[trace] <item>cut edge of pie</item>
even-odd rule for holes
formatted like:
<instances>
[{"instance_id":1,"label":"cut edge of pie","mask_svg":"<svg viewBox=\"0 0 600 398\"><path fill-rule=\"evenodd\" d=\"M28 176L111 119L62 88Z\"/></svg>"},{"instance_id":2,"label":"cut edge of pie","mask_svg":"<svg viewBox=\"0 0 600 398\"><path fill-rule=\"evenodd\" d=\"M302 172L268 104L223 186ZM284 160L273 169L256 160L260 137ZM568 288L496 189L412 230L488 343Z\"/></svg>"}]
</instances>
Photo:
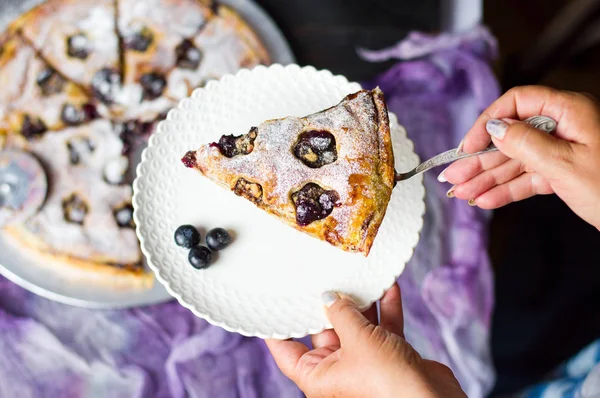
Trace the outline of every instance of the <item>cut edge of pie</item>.
<instances>
[{"instance_id":1,"label":"cut edge of pie","mask_svg":"<svg viewBox=\"0 0 600 398\"><path fill-rule=\"evenodd\" d=\"M188 151L181 160L185 166L196 169L211 180L243 197L297 229L343 250L368 256L386 212L394 184L394 158L387 107L381 89L362 90L347 96L337 105L303 118L292 117L266 121L243 136L223 136L219 143L208 144L195 151ZM297 146L303 137L314 138L316 144L325 142L336 155L332 157L323 151L324 162L310 166L298 157ZM314 161L322 155L310 152L308 161ZM232 152L228 153L222 149L228 144Z\"/></svg>"}]
</instances>

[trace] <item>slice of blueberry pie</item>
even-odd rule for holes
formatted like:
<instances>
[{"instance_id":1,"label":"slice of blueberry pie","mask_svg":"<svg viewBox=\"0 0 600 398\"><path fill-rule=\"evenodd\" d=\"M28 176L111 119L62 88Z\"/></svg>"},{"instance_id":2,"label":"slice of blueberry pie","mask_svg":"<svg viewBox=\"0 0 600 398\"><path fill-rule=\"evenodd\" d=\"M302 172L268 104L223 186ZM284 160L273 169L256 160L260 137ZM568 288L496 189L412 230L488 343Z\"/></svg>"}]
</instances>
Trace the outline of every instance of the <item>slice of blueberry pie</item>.
<instances>
[{"instance_id":1,"label":"slice of blueberry pie","mask_svg":"<svg viewBox=\"0 0 600 398\"><path fill-rule=\"evenodd\" d=\"M123 144L111 123L105 120L97 120L87 124L46 134L34 141L29 141L28 150L42 161L52 185L43 207L25 223L9 227L7 233L35 250L47 260L59 260L58 263L70 265L69 269L90 270L99 275L105 275L112 284L124 277L135 284L144 285L151 283L151 276L143 270L141 253L134 228L131 203L132 189L130 185L120 183L127 168L127 161L122 155Z\"/></svg>"},{"instance_id":2,"label":"slice of blueberry pie","mask_svg":"<svg viewBox=\"0 0 600 398\"><path fill-rule=\"evenodd\" d=\"M178 50L189 37L194 37L212 15L212 11L208 1L204 2L196 0L146 0L142 2L138 0L119 0L118 5L118 30L122 40L124 55L124 85L125 97L130 103L126 103L124 119L138 118L144 120L149 120L175 105L168 97L167 83L169 74L178 62Z\"/></svg>"},{"instance_id":3,"label":"slice of blueberry pie","mask_svg":"<svg viewBox=\"0 0 600 398\"><path fill-rule=\"evenodd\" d=\"M80 1L76 0L48 0L17 19L11 26L20 32L48 62L64 76L90 90L98 99L107 104L113 103L119 93L121 78L119 58L119 42L115 25L115 0Z\"/></svg>"},{"instance_id":4,"label":"slice of blueberry pie","mask_svg":"<svg viewBox=\"0 0 600 398\"><path fill-rule=\"evenodd\" d=\"M97 116L96 108L84 91L75 84L67 80L55 70L42 60L28 44L18 36L13 34L8 34L0 42L0 98L0 129L5 133L16 133L27 139L34 139L42 135L48 130L55 130L88 122Z\"/></svg>"},{"instance_id":5,"label":"slice of blueberry pie","mask_svg":"<svg viewBox=\"0 0 600 398\"><path fill-rule=\"evenodd\" d=\"M298 229L344 250L368 255L385 214L394 184L394 160L387 109L382 91L376 89L371 91L363 90L346 97L336 106L302 118L294 117L267 121L240 136L224 135L216 142L186 153L182 160L185 166L199 170L203 175L247 199Z\"/></svg>"}]
</instances>

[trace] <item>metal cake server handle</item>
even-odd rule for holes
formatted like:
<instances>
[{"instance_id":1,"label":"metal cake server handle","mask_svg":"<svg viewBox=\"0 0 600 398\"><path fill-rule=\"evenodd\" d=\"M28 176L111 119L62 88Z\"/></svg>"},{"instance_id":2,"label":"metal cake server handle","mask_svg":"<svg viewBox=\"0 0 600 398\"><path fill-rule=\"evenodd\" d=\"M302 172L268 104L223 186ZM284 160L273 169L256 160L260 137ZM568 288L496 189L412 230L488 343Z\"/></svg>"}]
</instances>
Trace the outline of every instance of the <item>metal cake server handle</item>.
<instances>
[{"instance_id":1,"label":"metal cake server handle","mask_svg":"<svg viewBox=\"0 0 600 398\"><path fill-rule=\"evenodd\" d=\"M498 151L498 148L492 143L485 149L476 153L470 154L462 152L457 152L457 149L452 149L437 155L422 163L412 170L404 173L400 173L396 172L395 181L402 181L429 170L433 168L453 162L458 160L491 152ZM556 129L558 123L551 118L544 116L534 116L525 120L525 122L549 134L553 133Z\"/></svg>"}]
</instances>

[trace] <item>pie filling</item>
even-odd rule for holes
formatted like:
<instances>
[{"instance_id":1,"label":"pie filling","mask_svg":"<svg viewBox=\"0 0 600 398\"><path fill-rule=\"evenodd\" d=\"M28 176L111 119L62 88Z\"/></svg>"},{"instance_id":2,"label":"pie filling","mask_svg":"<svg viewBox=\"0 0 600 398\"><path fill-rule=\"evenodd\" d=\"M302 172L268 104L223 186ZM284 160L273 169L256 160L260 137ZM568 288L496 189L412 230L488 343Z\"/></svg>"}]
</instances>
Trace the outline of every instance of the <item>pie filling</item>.
<instances>
[{"instance_id":1,"label":"pie filling","mask_svg":"<svg viewBox=\"0 0 600 398\"><path fill-rule=\"evenodd\" d=\"M36 78L36 82L42 91L42 95L47 96L53 95L62 92L64 87L66 83L65 79L61 76L53 69L51 67L47 67L40 72Z\"/></svg>"},{"instance_id":2,"label":"pie filling","mask_svg":"<svg viewBox=\"0 0 600 398\"><path fill-rule=\"evenodd\" d=\"M233 190L236 195L241 196L257 204L262 201L263 189L261 185L247 180L243 178L239 178L234 186Z\"/></svg>"},{"instance_id":3,"label":"pie filling","mask_svg":"<svg viewBox=\"0 0 600 398\"><path fill-rule=\"evenodd\" d=\"M335 207L339 205L339 194L334 190L326 190L317 184L310 182L305 185L298 191L292 193L291 198L296 208L296 222L301 226L306 226L315 221L323 219L330 215Z\"/></svg>"},{"instance_id":4,"label":"pie filling","mask_svg":"<svg viewBox=\"0 0 600 398\"><path fill-rule=\"evenodd\" d=\"M160 73L156 72L153 72L142 75L140 79L140 84L142 87L144 100L153 100L159 98L162 94L167 84L165 77Z\"/></svg>"},{"instance_id":5,"label":"pie filling","mask_svg":"<svg viewBox=\"0 0 600 398\"><path fill-rule=\"evenodd\" d=\"M175 49L177 62L176 62L178 67L185 69L196 70L199 66L203 58L203 54L201 50L196 47L192 41L188 39L184 39Z\"/></svg>"},{"instance_id":6,"label":"pie filling","mask_svg":"<svg viewBox=\"0 0 600 398\"><path fill-rule=\"evenodd\" d=\"M336 139L331 132L312 130L300 134L298 140L293 149L294 155L299 159L307 166L311 168L319 168L328 164L334 163L337 159Z\"/></svg>"},{"instance_id":7,"label":"pie filling","mask_svg":"<svg viewBox=\"0 0 600 398\"><path fill-rule=\"evenodd\" d=\"M94 96L104 103L106 104L110 104L114 102L115 98L121 87L121 74L115 69L106 67L98 71L93 77L91 82L91 86Z\"/></svg>"},{"instance_id":8,"label":"pie filling","mask_svg":"<svg viewBox=\"0 0 600 398\"><path fill-rule=\"evenodd\" d=\"M71 57L80 59L85 60L89 55L89 41L85 33L78 33L67 38L67 54Z\"/></svg>"},{"instance_id":9,"label":"pie filling","mask_svg":"<svg viewBox=\"0 0 600 398\"><path fill-rule=\"evenodd\" d=\"M254 142L257 136L258 129L253 126L247 134L238 136L230 135L224 135L220 138L219 142L210 144L210 146L218 148L222 155L231 158L238 155L245 155L251 153L254 148Z\"/></svg>"},{"instance_id":10,"label":"pie filling","mask_svg":"<svg viewBox=\"0 0 600 398\"><path fill-rule=\"evenodd\" d=\"M127 203L121 207L114 210L114 214L115 220L119 226L119 227L124 228L136 228L133 219L133 208L131 204Z\"/></svg>"},{"instance_id":11,"label":"pie filling","mask_svg":"<svg viewBox=\"0 0 600 398\"><path fill-rule=\"evenodd\" d=\"M86 216L89 210L88 206L82 198L78 194L74 193L72 195L64 199L62 203L63 209L64 218L66 222L82 225Z\"/></svg>"},{"instance_id":12,"label":"pie filling","mask_svg":"<svg viewBox=\"0 0 600 398\"><path fill-rule=\"evenodd\" d=\"M97 118L99 116L97 111L94 105L89 103L79 106L72 104L67 103L63 105L61 112L61 120L65 125L70 126L76 126L90 121Z\"/></svg>"},{"instance_id":13,"label":"pie filling","mask_svg":"<svg viewBox=\"0 0 600 398\"><path fill-rule=\"evenodd\" d=\"M39 137L48 130L48 129L44 122L38 117L32 116L25 114L23 118L21 129L21 135L29 140Z\"/></svg>"},{"instance_id":14,"label":"pie filling","mask_svg":"<svg viewBox=\"0 0 600 398\"><path fill-rule=\"evenodd\" d=\"M154 40L154 36L151 30L145 26L136 32L124 38L125 46L129 49L139 52L146 52L151 45Z\"/></svg>"}]
</instances>

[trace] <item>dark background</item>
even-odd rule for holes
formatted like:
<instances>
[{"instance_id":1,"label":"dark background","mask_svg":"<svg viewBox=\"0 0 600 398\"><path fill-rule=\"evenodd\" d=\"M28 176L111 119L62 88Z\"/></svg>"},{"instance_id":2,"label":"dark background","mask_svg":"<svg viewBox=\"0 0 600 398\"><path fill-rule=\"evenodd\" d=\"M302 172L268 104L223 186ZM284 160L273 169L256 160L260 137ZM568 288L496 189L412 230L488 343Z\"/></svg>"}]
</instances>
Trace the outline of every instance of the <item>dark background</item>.
<instances>
[{"instance_id":1,"label":"dark background","mask_svg":"<svg viewBox=\"0 0 600 398\"><path fill-rule=\"evenodd\" d=\"M600 299L600 232L580 220L556 196L544 196L510 205L495 212L490 228L490 253L496 275L496 306L493 319L492 340L493 355L498 374L495 395L516 391L540 380L552 369L600 336L600 315L597 310ZM290 42L300 64L309 64L345 75L352 80L366 80L387 69L391 64L371 64L358 59L355 49L359 46L374 49L384 48L398 42L412 29L433 32L441 30L440 0L404 0L400 1L366 0L258 0L260 4L270 13ZM520 58L536 47L536 40L553 18L561 16L569 0L485 0L484 5L484 21L498 38L501 54L494 67L505 90L516 84L540 83L562 89L589 92L600 98L600 47L596 45L570 57L553 57L549 70L535 76L514 72ZM573 40L566 45L573 47L577 43Z\"/></svg>"},{"instance_id":2,"label":"dark background","mask_svg":"<svg viewBox=\"0 0 600 398\"><path fill-rule=\"evenodd\" d=\"M437 30L440 24L439 0L362 0L256 0L260 5L270 14L284 34L296 56L298 63L312 65L318 68L328 69L337 74L343 74L351 80L359 81L368 79L389 68L393 63L376 64L363 61L356 54L356 47L375 49L387 47L396 43L411 30L416 29L431 31Z\"/></svg>"},{"instance_id":3,"label":"dark background","mask_svg":"<svg viewBox=\"0 0 600 398\"><path fill-rule=\"evenodd\" d=\"M573 214L556 195L534 198L496 210L491 226L490 252L496 275L496 307L493 320L492 339L493 356L498 373L496 393L504 393L513 391L541 379L552 369L600 336L600 233ZM519 76L510 76L511 62L537 47L539 34L557 17L559 22L567 7L575 1L557 0L538 1L526 0L486 0L483 19L499 40L501 55L494 68L507 90ZM539 83L561 89L588 92L600 99L600 42L567 58L565 52L581 43L579 39L566 41L566 49L560 51L552 61L550 70L536 79L527 79L522 83ZM600 17L590 25L600 27Z\"/></svg>"}]
</instances>

